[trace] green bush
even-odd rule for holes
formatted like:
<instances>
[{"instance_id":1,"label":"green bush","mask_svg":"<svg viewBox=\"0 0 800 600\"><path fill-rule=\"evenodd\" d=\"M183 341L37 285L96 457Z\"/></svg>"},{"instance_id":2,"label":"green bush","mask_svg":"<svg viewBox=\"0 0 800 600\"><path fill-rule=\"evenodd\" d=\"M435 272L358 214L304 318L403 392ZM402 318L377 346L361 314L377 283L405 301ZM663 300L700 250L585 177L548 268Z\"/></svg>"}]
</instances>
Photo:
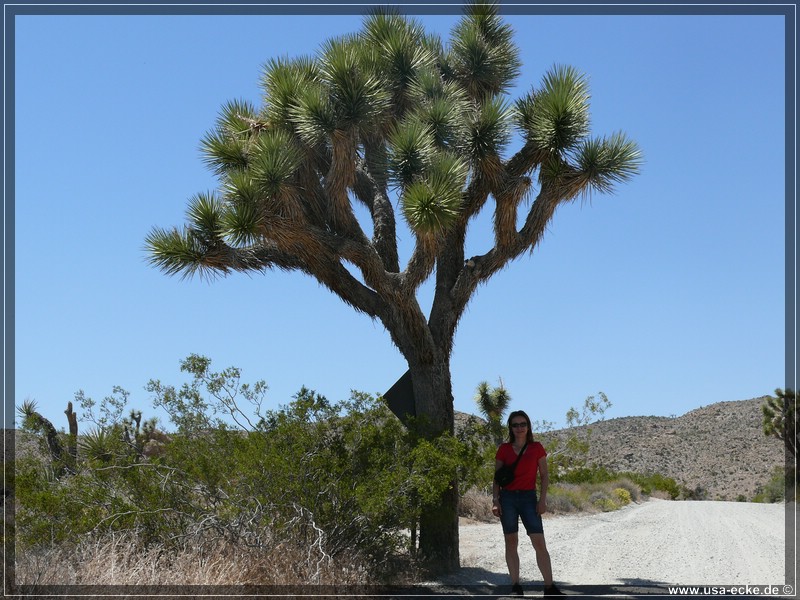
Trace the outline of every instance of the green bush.
<instances>
[{"instance_id":1,"label":"green bush","mask_svg":"<svg viewBox=\"0 0 800 600\"><path fill-rule=\"evenodd\" d=\"M642 474L626 472L622 474L633 482L638 485L644 495L651 495L656 491L661 491L667 493L673 500L678 498L682 493L682 488L675 480L657 473L647 474Z\"/></svg>"},{"instance_id":2,"label":"green bush","mask_svg":"<svg viewBox=\"0 0 800 600\"><path fill-rule=\"evenodd\" d=\"M563 479L571 474L586 467L589 450L591 444L592 428L590 424L594 421L602 419L604 414L612 405L608 398L603 392L598 392L598 398L591 396L587 397L580 409L572 407L566 412L567 435L552 433L553 423L545 421L533 423L533 428L548 451L548 464L551 481L555 482L562 481L574 483L575 479Z\"/></svg>"},{"instance_id":3,"label":"green bush","mask_svg":"<svg viewBox=\"0 0 800 600\"><path fill-rule=\"evenodd\" d=\"M385 566L409 549L408 529L413 532L421 516L455 480L476 480L485 461L485 448L446 434L430 441L402 425L381 400L355 391L349 400L334 403L304 387L287 406L260 414L258 408L260 384L253 387L238 383L238 371L210 372L208 360L191 356L183 365L195 378L180 390L152 381L149 389L156 394L155 404L166 409L177 428L157 456L144 456L132 445L122 444L120 423L108 422L85 438L74 474L57 476L42 459L21 460L16 469L17 539L21 552L41 544L76 543L91 535L100 538L109 534L129 534L142 544L177 549L199 538L257 547L286 541L303 548L316 548L323 557L359 555L375 567ZM241 427L233 428L214 415L227 412ZM255 403L255 415L248 415L236 402ZM204 415L192 414L200 407Z\"/></svg>"},{"instance_id":4,"label":"green bush","mask_svg":"<svg viewBox=\"0 0 800 600\"><path fill-rule=\"evenodd\" d=\"M567 483L578 484L597 484L612 481L618 478L619 474L611 471L605 467L599 466L584 466L567 471L558 479Z\"/></svg>"},{"instance_id":5,"label":"green bush","mask_svg":"<svg viewBox=\"0 0 800 600\"><path fill-rule=\"evenodd\" d=\"M772 472L770 479L763 485L759 487L753 499L753 502L766 503L775 503L785 501L787 485L791 490L792 478L791 472L787 475L785 467L775 467Z\"/></svg>"}]
</instances>

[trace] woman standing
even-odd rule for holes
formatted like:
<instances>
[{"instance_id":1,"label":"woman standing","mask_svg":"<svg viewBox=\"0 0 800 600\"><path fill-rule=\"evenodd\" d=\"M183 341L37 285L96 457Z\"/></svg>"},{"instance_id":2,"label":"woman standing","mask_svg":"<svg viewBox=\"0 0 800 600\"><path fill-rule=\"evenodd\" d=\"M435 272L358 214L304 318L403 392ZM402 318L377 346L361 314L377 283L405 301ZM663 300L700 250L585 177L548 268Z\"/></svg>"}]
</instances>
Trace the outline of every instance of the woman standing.
<instances>
[{"instance_id":1,"label":"woman standing","mask_svg":"<svg viewBox=\"0 0 800 600\"><path fill-rule=\"evenodd\" d=\"M512 583L512 591L518 595L524 595L519 579L520 563L518 552L518 531L520 517L534 547L537 563L543 577L545 596L563 595L553 583L551 563L544 536L542 516L547 510L546 500L548 484L548 473L545 449L541 443L534 441L529 416L523 411L513 411L508 418L508 442L500 445L496 454L495 470L505 465L512 465L519 458L515 468L513 481L501 489L496 481L493 485L493 514L500 517L505 538L505 555ZM541 477L541 486L538 497L536 488L537 470Z\"/></svg>"}]
</instances>

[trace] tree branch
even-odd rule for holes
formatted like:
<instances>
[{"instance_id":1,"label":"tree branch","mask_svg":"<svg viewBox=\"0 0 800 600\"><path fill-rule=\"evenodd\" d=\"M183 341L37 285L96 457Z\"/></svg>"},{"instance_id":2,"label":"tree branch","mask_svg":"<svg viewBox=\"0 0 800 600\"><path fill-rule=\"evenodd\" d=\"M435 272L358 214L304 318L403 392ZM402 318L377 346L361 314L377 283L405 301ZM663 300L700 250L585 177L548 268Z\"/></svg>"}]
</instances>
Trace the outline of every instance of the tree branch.
<instances>
[{"instance_id":1,"label":"tree branch","mask_svg":"<svg viewBox=\"0 0 800 600\"><path fill-rule=\"evenodd\" d=\"M273 268L289 271L296 270L311 276L327 287L349 305L373 317L378 317L377 294L358 281L341 263L337 257L344 248L352 248L344 254L354 255L352 249L353 243L333 234L324 234L328 242L335 252L326 252L320 239L315 245L314 249L305 244L302 252L290 253L281 249L273 242L263 242L259 246L241 249L220 243L215 251L207 253L204 262L207 266L223 272L233 271L263 271Z\"/></svg>"},{"instance_id":2,"label":"tree branch","mask_svg":"<svg viewBox=\"0 0 800 600\"><path fill-rule=\"evenodd\" d=\"M507 161L506 166L506 174L510 177L520 177L530 174L533 170L544 162L549 155L548 151L538 148L534 142L528 140L518 152Z\"/></svg>"},{"instance_id":3,"label":"tree branch","mask_svg":"<svg viewBox=\"0 0 800 600\"><path fill-rule=\"evenodd\" d=\"M331 269L319 274L313 274L316 278L349 305L374 318L380 318L385 311L383 307L384 303L376 292L370 289L357 280L339 261L332 261Z\"/></svg>"},{"instance_id":4,"label":"tree branch","mask_svg":"<svg viewBox=\"0 0 800 600\"><path fill-rule=\"evenodd\" d=\"M474 216L478 214L485 204L488 199L490 191L490 183L479 173L475 173L472 179L465 190L464 203L462 210L462 215L463 226L466 227L467 222Z\"/></svg>"},{"instance_id":5,"label":"tree branch","mask_svg":"<svg viewBox=\"0 0 800 600\"><path fill-rule=\"evenodd\" d=\"M466 236L466 221L453 229L447 237L437 257L436 284L434 298L431 310L429 321L432 334L437 344L448 356L452 350L453 335L466 303L459 308L454 302L453 291L465 268L464 259L464 248Z\"/></svg>"},{"instance_id":6,"label":"tree branch","mask_svg":"<svg viewBox=\"0 0 800 600\"><path fill-rule=\"evenodd\" d=\"M506 245L495 247L483 255L470 258L465 264L452 288L451 295L454 309L460 317L470 298L479 284L486 281L526 250L532 250L541 241L547 226L553 215L561 199L553 193L549 186L544 186L533 205L520 232L514 238L513 242Z\"/></svg>"},{"instance_id":7,"label":"tree branch","mask_svg":"<svg viewBox=\"0 0 800 600\"><path fill-rule=\"evenodd\" d=\"M323 186L328 205L328 223L333 231L349 237L359 242L368 243L366 236L354 213L348 192L355 184L357 154L353 133L337 130L332 134L332 158L329 170L324 179Z\"/></svg>"},{"instance_id":8,"label":"tree branch","mask_svg":"<svg viewBox=\"0 0 800 600\"><path fill-rule=\"evenodd\" d=\"M436 243L432 240L428 240L420 236L416 236L416 241L414 249L405 270L401 274L401 286L407 293L413 293L431 274L436 264Z\"/></svg>"},{"instance_id":9,"label":"tree branch","mask_svg":"<svg viewBox=\"0 0 800 600\"><path fill-rule=\"evenodd\" d=\"M380 257L386 270L395 273L400 271L398 254L395 213L384 184L379 184L372 175L366 164L360 161L356 172L353 190L357 198L367 206L370 210L373 222L373 239L372 244Z\"/></svg>"},{"instance_id":10,"label":"tree branch","mask_svg":"<svg viewBox=\"0 0 800 600\"><path fill-rule=\"evenodd\" d=\"M531 181L529 177L525 176L514 177L508 176L503 185L502 189L495 191L496 203L494 221L495 244L497 248L512 247L517 243L517 222L518 206L530 187Z\"/></svg>"}]
</instances>

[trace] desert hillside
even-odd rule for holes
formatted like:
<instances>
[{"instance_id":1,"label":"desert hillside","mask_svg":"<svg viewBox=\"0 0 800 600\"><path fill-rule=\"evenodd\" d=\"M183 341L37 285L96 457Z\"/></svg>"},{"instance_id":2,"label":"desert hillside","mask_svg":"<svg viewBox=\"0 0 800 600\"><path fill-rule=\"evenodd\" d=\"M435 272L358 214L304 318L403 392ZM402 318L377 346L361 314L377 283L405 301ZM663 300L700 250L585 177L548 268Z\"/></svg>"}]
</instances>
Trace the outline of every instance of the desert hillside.
<instances>
[{"instance_id":1,"label":"desert hillside","mask_svg":"<svg viewBox=\"0 0 800 600\"><path fill-rule=\"evenodd\" d=\"M748 501L771 477L773 469L785 463L784 449L782 441L763 435L761 406L765 397L746 400L722 402L696 409L677 417L638 416L608 419L575 429L582 434L587 427L591 430L589 461L613 470L660 474L671 477L703 499L718 500L735 500L742 494ZM457 415L457 426L469 416L462 413ZM556 430L555 435L567 435L571 430Z\"/></svg>"},{"instance_id":2,"label":"desert hillside","mask_svg":"<svg viewBox=\"0 0 800 600\"><path fill-rule=\"evenodd\" d=\"M722 402L693 410L681 416L673 417L639 416L608 419L575 429L582 434L587 427L591 430L589 461L613 470L660 474L671 477L696 494L697 498L715 500L735 500L742 494L748 501L770 479L773 469L784 464L784 447L782 441L763 435L761 406L764 401L763 397L749 400ZM553 434L566 435L571 430L556 430ZM458 420L463 420L467 416L462 414Z\"/></svg>"},{"instance_id":3,"label":"desert hillside","mask_svg":"<svg viewBox=\"0 0 800 600\"><path fill-rule=\"evenodd\" d=\"M774 468L785 464L784 444L776 438L765 436L763 432L761 407L764 397L741 401L721 402L697 409L677 417L631 417L610 419L591 425L590 461L616 470L659 473L671 477L688 488L699 492L698 497L709 499L734 500L741 495L749 499L768 481Z\"/></svg>"}]
</instances>

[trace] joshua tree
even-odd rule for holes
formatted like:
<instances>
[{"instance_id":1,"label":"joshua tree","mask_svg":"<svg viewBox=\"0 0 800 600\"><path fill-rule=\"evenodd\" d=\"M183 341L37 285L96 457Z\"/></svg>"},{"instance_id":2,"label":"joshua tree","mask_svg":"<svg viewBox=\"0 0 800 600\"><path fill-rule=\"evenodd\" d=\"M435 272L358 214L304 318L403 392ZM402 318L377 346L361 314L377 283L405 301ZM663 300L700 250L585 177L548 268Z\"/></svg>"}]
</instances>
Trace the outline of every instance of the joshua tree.
<instances>
[{"instance_id":1,"label":"joshua tree","mask_svg":"<svg viewBox=\"0 0 800 600\"><path fill-rule=\"evenodd\" d=\"M480 382L476 390L475 400L481 413L485 416L489 424L490 430L494 438L495 443L500 444L504 435L504 430L502 422L503 415L510 405L511 399L501 380L499 386L492 389L486 381Z\"/></svg>"},{"instance_id":2,"label":"joshua tree","mask_svg":"<svg viewBox=\"0 0 800 600\"><path fill-rule=\"evenodd\" d=\"M64 412L67 417L69 426L68 447L68 452L74 464L77 460L78 436L78 422L77 415L74 411L72 401L68 402L66 410Z\"/></svg>"},{"instance_id":3,"label":"joshua tree","mask_svg":"<svg viewBox=\"0 0 800 600\"><path fill-rule=\"evenodd\" d=\"M201 145L207 163L220 179L219 192L198 194L189 201L186 226L181 229L154 228L145 241L152 264L169 274L202 275L290 270L311 275L356 310L380 321L409 365L416 415L427 424L427 436L453 430L450 360L456 328L474 292L511 261L536 249L558 206L592 191L606 193L638 172L640 152L621 132L607 137L589 137L589 91L586 78L570 66L553 66L538 85L513 102L507 95L522 67L511 29L492 6L473 5L453 28L449 45L425 31L420 22L391 12L369 14L358 33L329 39L314 57L270 59L263 72L264 105L258 108L243 100L228 102ZM421 522L420 551L442 570L458 568L457 491L455 485L443 496L440 510L427 513ZM477 256L464 255L468 226L483 209L493 210L493 246ZM413 234L414 247L402 265L398 244L398 219L404 219ZM435 296L426 314L416 293L430 277L435 278ZM513 132L519 134L519 149L508 151ZM357 218L354 205L363 206L368 217Z\"/></svg>"},{"instance_id":4,"label":"joshua tree","mask_svg":"<svg viewBox=\"0 0 800 600\"><path fill-rule=\"evenodd\" d=\"M42 434L49 453L54 471L58 477L65 473L72 473L77 457L77 441L78 429L77 420L72 406L72 402L68 402L67 408L64 412L67 416L70 429L70 433L67 439L68 445L65 451L61 437L52 422L39 413L36 401L31 399L26 399L21 406L17 407L17 411L22 419L22 428L31 431Z\"/></svg>"},{"instance_id":5,"label":"joshua tree","mask_svg":"<svg viewBox=\"0 0 800 600\"><path fill-rule=\"evenodd\" d=\"M797 401L797 393L790 389L783 390L779 388L775 390L776 397L767 397L762 406L764 435L773 436L783 441L786 449L787 457L787 463L794 464L794 479L798 481L797 458L797 451L800 434L800 422L798 422Z\"/></svg>"}]
</instances>

